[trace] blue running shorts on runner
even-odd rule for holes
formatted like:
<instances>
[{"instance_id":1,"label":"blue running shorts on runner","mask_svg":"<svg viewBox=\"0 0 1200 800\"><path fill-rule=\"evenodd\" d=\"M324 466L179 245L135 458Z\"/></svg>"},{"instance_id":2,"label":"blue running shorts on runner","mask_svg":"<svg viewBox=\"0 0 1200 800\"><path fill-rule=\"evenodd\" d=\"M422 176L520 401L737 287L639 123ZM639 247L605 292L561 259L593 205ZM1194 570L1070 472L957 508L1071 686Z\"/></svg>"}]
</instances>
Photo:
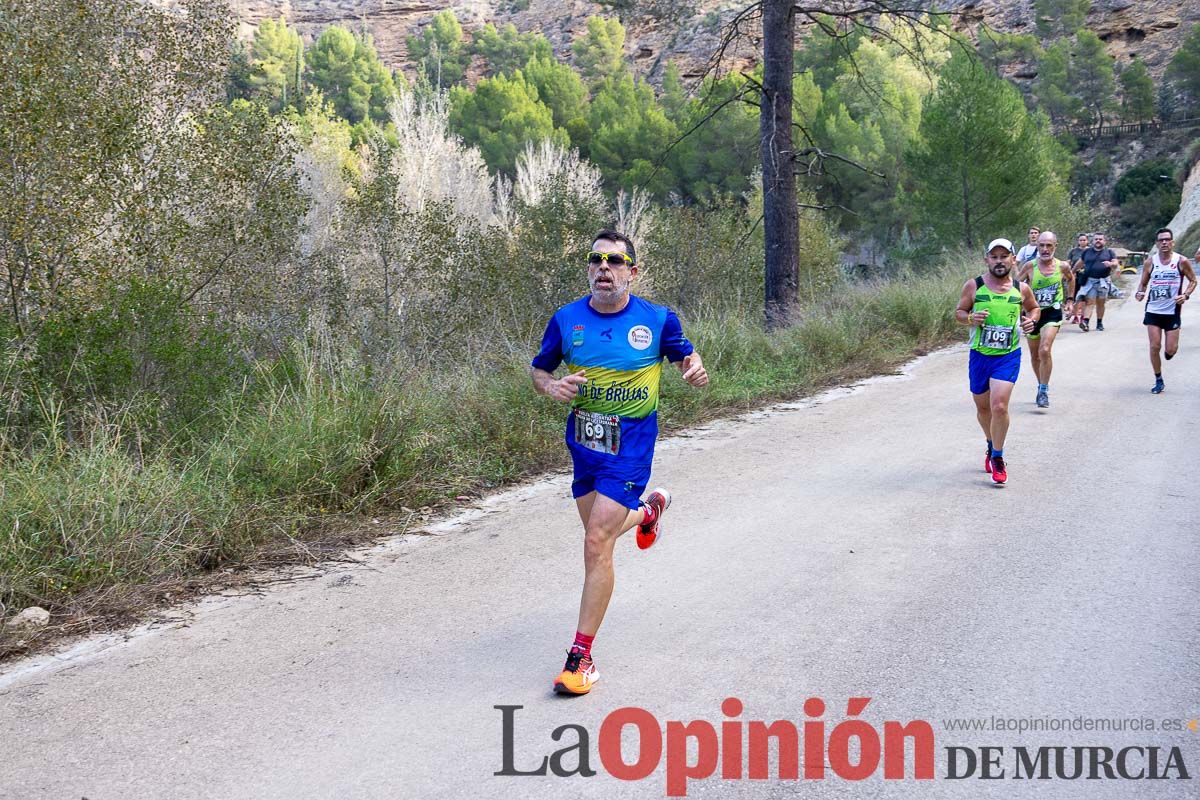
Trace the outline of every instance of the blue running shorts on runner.
<instances>
[{"instance_id":1,"label":"blue running shorts on runner","mask_svg":"<svg viewBox=\"0 0 1200 800\"><path fill-rule=\"evenodd\" d=\"M994 379L1014 383L1018 380L1021 361L1021 350L1019 348L1005 355L987 355L971 349L969 359L969 372L970 390L972 394L978 395L989 391L989 380Z\"/></svg>"},{"instance_id":2,"label":"blue running shorts on runner","mask_svg":"<svg viewBox=\"0 0 1200 800\"><path fill-rule=\"evenodd\" d=\"M651 472L651 462L641 464L628 462L597 455L571 448L574 473L572 485L572 496L577 499L595 491L614 500L632 510L639 509L641 502L641 496L648 484Z\"/></svg>"}]
</instances>

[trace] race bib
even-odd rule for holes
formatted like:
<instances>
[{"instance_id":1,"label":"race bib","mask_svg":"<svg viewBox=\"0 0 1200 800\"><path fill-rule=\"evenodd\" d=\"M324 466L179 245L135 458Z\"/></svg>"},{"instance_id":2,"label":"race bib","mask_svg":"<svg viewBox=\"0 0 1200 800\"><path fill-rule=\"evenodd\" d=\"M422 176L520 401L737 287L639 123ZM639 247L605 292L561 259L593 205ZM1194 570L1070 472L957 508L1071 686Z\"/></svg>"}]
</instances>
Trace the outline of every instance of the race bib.
<instances>
[{"instance_id":1,"label":"race bib","mask_svg":"<svg viewBox=\"0 0 1200 800\"><path fill-rule=\"evenodd\" d=\"M989 348L1007 350L1011 348L1013 344L1013 328L1007 326L991 325L984 325L981 330L981 346Z\"/></svg>"},{"instance_id":2,"label":"race bib","mask_svg":"<svg viewBox=\"0 0 1200 800\"><path fill-rule=\"evenodd\" d=\"M1040 307L1049 307L1056 306L1056 298L1058 290L1058 285L1051 285L1035 290L1035 297L1037 302Z\"/></svg>"},{"instance_id":3,"label":"race bib","mask_svg":"<svg viewBox=\"0 0 1200 800\"><path fill-rule=\"evenodd\" d=\"M1148 297L1150 301L1162 300L1172 297L1172 289L1175 287L1168 285L1163 286L1151 286Z\"/></svg>"},{"instance_id":4,"label":"race bib","mask_svg":"<svg viewBox=\"0 0 1200 800\"><path fill-rule=\"evenodd\" d=\"M614 455L618 453L620 444L620 416L594 413L576 409L574 439L575 443L593 451Z\"/></svg>"}]
</instances>

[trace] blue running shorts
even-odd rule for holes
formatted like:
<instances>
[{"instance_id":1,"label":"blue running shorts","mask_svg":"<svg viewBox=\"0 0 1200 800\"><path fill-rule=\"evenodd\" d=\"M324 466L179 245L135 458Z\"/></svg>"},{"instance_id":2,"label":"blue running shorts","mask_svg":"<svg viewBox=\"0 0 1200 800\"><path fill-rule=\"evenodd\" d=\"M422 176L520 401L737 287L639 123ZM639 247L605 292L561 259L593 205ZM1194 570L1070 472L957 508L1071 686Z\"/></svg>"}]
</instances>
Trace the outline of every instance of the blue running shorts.
<instances>
[{"instance_id":1,"label":"blue running shorts","mask_svg":"<svg viewBox=\"0 0 1200 800\"><path fill-rule=\"evenodd\" d=\"M978 395L989 391L989 380L994 379L1014 383L1018 380L1021 361L1021 351L1020 348L1004 355L987 355L971 349L969 359L969 372L970 390L972 394Z\"/></svg>"},{"instance_id":2,"label":"blue running shorts","mask_svg":"<svg viewBox=\"0 0 1200 800\"><path fill-rule=\"evenodd\" d=\"M614 500L633 511L641 506L641 496L648 484L651 472L651 462L633 463L626 460L620 460L571 448L574 473L572 485L572 496L577 499L595 491Z\"/></svg>"}]
</instances>

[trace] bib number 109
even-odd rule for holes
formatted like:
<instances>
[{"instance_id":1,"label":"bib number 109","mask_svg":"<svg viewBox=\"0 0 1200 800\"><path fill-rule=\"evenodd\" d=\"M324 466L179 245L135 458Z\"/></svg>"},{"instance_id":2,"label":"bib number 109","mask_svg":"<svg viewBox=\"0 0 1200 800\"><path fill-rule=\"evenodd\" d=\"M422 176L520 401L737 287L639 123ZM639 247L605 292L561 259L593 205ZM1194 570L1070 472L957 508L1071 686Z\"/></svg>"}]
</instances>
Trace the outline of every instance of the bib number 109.
<instances>
[{"instance_id":1,"label":"bib number 109","mask_svg":"<svg viewBox=\"0 0 1200 800\"><path fill-rule=\"evenodd\" d=\"M613 455L618 454L620 443L620 418L615 415L607 415L575 410L574 442L588 449Z\"/></svg>"},{"instance_id":2,"label":"bib number 109","mask_svg":"<svg viewBox=\"0 0 1200 800\"><path fill-rule=\"evenodd\" d=\"M1013 329L1007 326L985 325L982 330L982 345L986 347L997 349L1009 349L1013 343Z\"/></svg>"}]
</instances>

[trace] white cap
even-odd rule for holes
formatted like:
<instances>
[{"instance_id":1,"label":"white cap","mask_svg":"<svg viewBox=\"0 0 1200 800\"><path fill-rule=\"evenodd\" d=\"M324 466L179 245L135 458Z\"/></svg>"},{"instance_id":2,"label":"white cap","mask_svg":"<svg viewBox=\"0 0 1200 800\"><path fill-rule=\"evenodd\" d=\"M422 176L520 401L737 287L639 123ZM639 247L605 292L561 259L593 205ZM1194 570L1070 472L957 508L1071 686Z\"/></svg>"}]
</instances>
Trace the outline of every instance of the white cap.
<instances>
[{"instance_id":1,"label":"white cap","mask_svg":"<svg viewBox=\"0 0 1200 800\"><path fill-rule=\"evenodd\" d=\"M998 246L1002 246L1011 253L1015 253L1015 250L1011 241L1004 238L996 238L987 247L986 253L990 254L992 250Z\"/></svg>"}]
</instances>

